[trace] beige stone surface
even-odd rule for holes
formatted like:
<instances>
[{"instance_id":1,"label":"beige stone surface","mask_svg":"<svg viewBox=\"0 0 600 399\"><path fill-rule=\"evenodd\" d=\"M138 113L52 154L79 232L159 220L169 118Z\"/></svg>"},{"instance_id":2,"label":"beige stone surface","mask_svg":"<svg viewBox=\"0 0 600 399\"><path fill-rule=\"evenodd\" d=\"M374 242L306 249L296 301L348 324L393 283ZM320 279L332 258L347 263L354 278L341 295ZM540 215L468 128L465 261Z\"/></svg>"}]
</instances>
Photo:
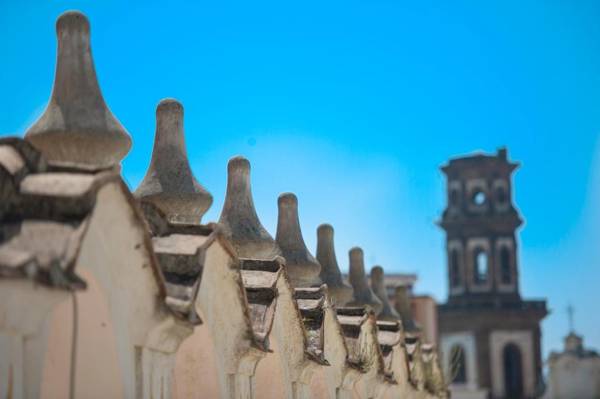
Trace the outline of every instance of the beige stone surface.
<instances>
[{"instance_id":1,"label":"beige stone surface","mask_svg":"<svg viewBox=\"0 0 600 399\"><path fill-rule=\"evenodd\" d=\"M175 364L174 373L173 399L194 399L217 398L221 397L221 393L219 385L219 376L216 361L217 353L215 353L216 346L210 334L209 328L204 324L195 328L194 333L183 342L177 353Z\"/></svg>"},{"instance_id":2,"label":"beige stone surface","mask_svg":"<svg viewBox=\"0 0 600 399\"><path fill-rule=\"evenodd\" d=\"M124 398L123 373L119 365L115 332L106 294L99 285L92 272L88 270L81 273L88 285L87 290L76 294L77 300L77 334L75 384L75 397L98 398ZM57 399L69 397L69 390L71 361L73 317L72 298L62 303L52 312L48 342L48 350L45 360L41 397L45 399Z\"/></svg>"}]
</instances>

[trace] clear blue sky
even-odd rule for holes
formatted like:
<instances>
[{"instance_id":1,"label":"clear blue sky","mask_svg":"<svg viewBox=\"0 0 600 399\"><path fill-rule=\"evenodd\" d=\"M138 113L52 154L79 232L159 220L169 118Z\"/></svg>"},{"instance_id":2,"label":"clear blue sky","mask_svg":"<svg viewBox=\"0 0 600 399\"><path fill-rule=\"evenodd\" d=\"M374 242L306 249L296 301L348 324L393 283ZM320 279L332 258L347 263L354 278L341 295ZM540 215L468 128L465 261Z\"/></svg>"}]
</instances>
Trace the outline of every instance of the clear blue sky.
<instances>
[{"instance_id":1,"label":"clear blue sky","mask_svg":"<svg viewBox=\"0 0 600 399\"><path fill-rule=\"evenodd\" d=\"M276 223L276 198L280 192L293 191L299 196L302 227L308 245L314 249L317 224L330 221L336 229L338 258L347 269L347 250L354 245L363 246L368 264L380 263L389 272L418 272L420 279L417 290L446 300L444 235L434 224L444 206L444 181L438 167L452 156L508 145L510 157L523 163L515 178L517 204L527 221L520 234L521 293L528 298L546 297L553 312L543 324L544 352L560 348L567 329L566 304L573 303L577 330L585 335L588 344L600 349L600 315L598 311L600 266L600 3L596 1L403 2L399 1L261 2L181 2L1 1L0 12L0 110L0 134L22 134L43 109L51 90L55 60L55 18L66 9L81 9L91 19L93 52L100 83L109 106L134 138L134 147L122 165L126 179L134 189L145 173L152 147L155 106L162 97L176 97L184 103L188 151L196 176L214 195L215 201L205 220L217 220L224 195L227 159L240 153L251 159L256 207L266 227L274 234Z\"/></svg>"}]
</instances>

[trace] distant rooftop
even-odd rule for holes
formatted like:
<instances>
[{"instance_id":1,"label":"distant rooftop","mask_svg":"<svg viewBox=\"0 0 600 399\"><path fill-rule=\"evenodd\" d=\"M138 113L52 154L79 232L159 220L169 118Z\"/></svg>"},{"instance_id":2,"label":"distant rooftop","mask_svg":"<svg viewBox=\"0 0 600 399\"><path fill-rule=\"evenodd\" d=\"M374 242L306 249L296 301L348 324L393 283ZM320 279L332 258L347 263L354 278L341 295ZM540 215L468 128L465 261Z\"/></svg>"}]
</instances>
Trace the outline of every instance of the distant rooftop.
<instances>
[{"instance_id":1,"label":"distant rooftop","mask_svg":"<svg viewBox=\"0 0 600 399\"><path fill-rule=\"evenodd\" d=\"M384 281L385 285L388 295L392 296L394 292L396 287L401 286L409 287L409 291L412 295L413 286L417 283L418 278L417 274L411 273L386 273L384 276ZM343 277L344 281L348 282L348 274L344 272ZM371 278L368 275L367 278Z\"/></svg>"}]
</instances>

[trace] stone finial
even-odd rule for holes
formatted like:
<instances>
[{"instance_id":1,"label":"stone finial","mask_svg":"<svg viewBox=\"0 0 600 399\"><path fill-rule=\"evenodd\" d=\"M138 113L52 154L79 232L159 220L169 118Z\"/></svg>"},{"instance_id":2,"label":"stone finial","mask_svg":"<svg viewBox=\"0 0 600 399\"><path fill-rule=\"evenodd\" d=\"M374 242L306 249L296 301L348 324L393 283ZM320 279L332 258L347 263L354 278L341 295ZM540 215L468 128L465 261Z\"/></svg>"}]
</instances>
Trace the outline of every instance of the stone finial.
<instances>
[{"instance_id":1,"label":"stone finial","mask_svg":"<svg viewBox=\"0 0 600 399\"><path fill-rule=\"evenodd\" d=\"M349 252L350 267L349 274L349 279L354 291L353 301L348 304L350 306L370 306L377 315L382 311L382 303L375 295L367 283L364 265L364 254L362 249L358 247L354 247Z\"/></svg>"},{"instance_id":2,"label":"stone finial","mask_svg":"<svg viewBox=\"0 0 600 399\"><path fill-rule=\"evenodd\" d=\"M426 390L433 394L436 398L443 399L448 397L448 393L444 376L439 360L437 351L432 344L422 344L421 347L425 380L425 386Z\"/></svg>"},{"instance_id":3,"label":"stone finial","mask_svg":"<svg viewBox=\"0 0 600 399\"><path fill-rule=\"evenodd\" d=\"M276 241L280 248L283 256L286 260L286 270L293 287L304 287L319 286L321 282L319 275L321 269L320 265L307 248L303 239L299 221L297 196L292 193L284 193L279 196L278 201L278 220L276 237Z\"/></svg>"},{"instance_id":4,"label":"stone finial","mask_svg":"<svg viewBox=\"0 0 600 399\"><path fill-rule=\"evenodd\" d=\"M370 276L371 284L371 288L374 293L381 302L382 304L382 312L378 315L378 319L383 320L398 320L401 318L396 311L392 307L389 302L387 292L384 281L384 269L380 266L374 266L371 270Z\"/></svg>"},{"instance_id":5,"label":"stone finial","mask_svg":"<svg viewBox=\"0 0 600 399\"><path fill-rule=\"evenodd\" d=\"M334 304L338 306L343 306L352 300L353 294L352 288L343 282L342 276L337 262L334 245L334 230L332 226L328 224L321 224L317 230L317 244L316 257L321 266L320 278L328 287L329 294L332 299Z\"/></svg>"},{"instance_id":6,"label":"stone finial","mask_svg":"<svg viewBox=\"0 0 600 399\"><path fill-rule=\"evenodd\" d=\"M230 159L228 165L228 176L226 196L219 222L222 224L237 253L238 257L249 259L262 259L271 260L281 255L281 251L275 241L262 225L258 217L254 206L250 182L250 163L246 158L239 156Z\"/></svg>"},{"instance_id":7,"label":"stone finial","mask_svg":"<svg viewBox=\"0 0 600 399\"><path fill-rule=\"evenodd\" d=\"M90 48L90 26L88 20L81 12L70 11L62 14L58 19L56 25L58 43L56 73L52 93L47 107L43 114L26 133L26 139L42 152L46 159L54 162L90 165L96 167L111 167L117 165L128 152L131 146L131 140L128 134L106 105L99 87Z\"/></svg>"},{"instance_id":8,"label":"stone finial","mask_svg":"<svg viewBox=\"0 0 600 399\"><path fill-rule=\"evenodd\" d=\"M212 197L194 177L189 164L185 144L183 122L184 109L180 102L173 99L162 99L156 109L156 128L154 144L150 165L143 180L133 195L143 202L148 202L160 209L170 222L199 224L202 217L212 203Z\"/></svg>"},{"instance_id":9,"label":"stone finial","mask_svg":"<svg viewBox=\"0 0 600 399\"><path fill-rule=\"evenodd\" d=\"M404 286L398 286L395 290L395 309L400 316L404 328L406 332L417 333L420 331L413 318L412 313L410 301L410 297L408 287Z\"/></svg>"}]
</instances>

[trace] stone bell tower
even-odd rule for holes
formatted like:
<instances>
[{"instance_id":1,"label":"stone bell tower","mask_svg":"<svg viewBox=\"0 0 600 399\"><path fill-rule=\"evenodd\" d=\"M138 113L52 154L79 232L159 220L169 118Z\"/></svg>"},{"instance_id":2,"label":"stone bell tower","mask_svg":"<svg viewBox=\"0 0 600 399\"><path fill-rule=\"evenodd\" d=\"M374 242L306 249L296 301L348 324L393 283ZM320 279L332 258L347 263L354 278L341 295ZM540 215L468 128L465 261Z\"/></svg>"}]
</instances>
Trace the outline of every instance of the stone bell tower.
<instances>
[{"instance_id":1,"label":"stone bell tower","mask_svg":"<svg viewBox=\"0 0 600 399\"><path fill-rule=\"evenodd\" d=\"M513 203L511 175L519 165L508 160L507 150L503 148L493 155L478 154L450 160L442 169L447 178L447 206L439 223L446 233L446 243L449 295L447 303L439 306L440 345L448 368L452 362L456 374L452 385L453 397L484 397L517 399L534 397L538 392L541 375L540 322L547 314L545 301L526 301L521 299L519 288L519 272L516 230L523 222Z\"/></svg>"}]
</instances>

